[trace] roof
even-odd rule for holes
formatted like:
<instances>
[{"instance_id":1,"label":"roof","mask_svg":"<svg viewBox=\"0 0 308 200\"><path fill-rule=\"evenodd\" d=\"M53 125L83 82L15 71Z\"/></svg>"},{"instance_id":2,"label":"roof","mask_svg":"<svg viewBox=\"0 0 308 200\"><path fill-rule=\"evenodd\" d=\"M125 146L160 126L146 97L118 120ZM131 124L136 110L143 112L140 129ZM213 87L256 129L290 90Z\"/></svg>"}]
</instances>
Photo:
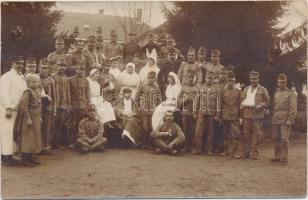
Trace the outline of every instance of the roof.
<instances>
[{"instance_id":1,"label":"roof","mask_svg":"<svg viewBox=\"0 0 308 200\"><path fill-rule=\"evenodd\" d=\"M102 26L104 40L109 40L110 38L110 31L113 29L117 31L118 33L118 40L121 41L125 41L125 36L124 32L119 25L117 21L117 16L109 15L92 14L88 13L67 12L63 12L63 16L61 20L58 24L57 27L58 32L65 32L67 31L72 32L74 29L74 27L79 26L79 33L78 37L83 38L87 38L87 36L91 34L95 34L95 32L98 26ZM152 28L148 25L144 24L145 25L150 29ZM84 29L85 26L88 27L88 30ZM120 17L123 18L125 17Z\"/></svg>"}]
</instances>

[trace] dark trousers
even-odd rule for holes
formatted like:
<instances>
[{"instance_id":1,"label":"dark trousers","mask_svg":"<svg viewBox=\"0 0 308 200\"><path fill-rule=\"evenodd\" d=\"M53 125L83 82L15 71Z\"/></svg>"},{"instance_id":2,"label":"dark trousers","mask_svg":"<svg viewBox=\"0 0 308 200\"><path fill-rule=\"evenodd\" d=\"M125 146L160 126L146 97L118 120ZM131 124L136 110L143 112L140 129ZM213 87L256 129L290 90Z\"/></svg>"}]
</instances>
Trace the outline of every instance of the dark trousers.
<instances>
[{"instance_id":1,"label":"dark trousers","mask_svg":"<svg viewBox=\"0 0 308 200\"><path fill-rule=\"evenodd\" d=\"M58 108L57 111L57 116L55 124L55 132L54 143L54 147L57 148L60 144L64 146L68 145L68 130L69 132L68 121L69 114L67 110L68 109Z\"/></svg>"},{"instance_id":2,"label":"dark trousers","mask_svg":"<svg viewBox=\"0 0 308 200\"><path fill-rule=\"evenodd\" d=\"M240 126L239 121L237 120L224 120L222 125L223 133L223 142L224 152L227 153L237 154L239 152Z\"/></svg>"},{"instance_id":3,"label":"dark trousers","mask_svg":"<svg viewBox=\"0 0 308 200\"><path fill-rule=\"evenodd\" d=\"M206 148L207 152L211 152L213 151L213 147L214 127L214 116L210 115L205 115L199 112L196 127L193 149L198 152L202 152L202 148L204 139L204 131L206 127L206 133L207 137Z\"/></svg>"},{"instance_id":4,"label":"dark trousers","mask_svg":"<svg viewBox=\"0 0 308 200\"><path fill-rule=\"evenodd\" d=\"M186 147L188 151L190 151L192 146L194 135L194 120L192 115L182 115L182 125L183 131L185 135L186 143Z\"/></svg>"},{"instance_id":5,"label":"dark trousers","mask_svg":"<svg viewBox=\"0 0 308 200\"><path fill-rule=\"evenodd\" d=\"M48 109L43 109L42 112L42 132L43 146L44 148L49 147L50 147L54 136L54 127L53 125L54 121L54 117L52 112L47 110Z\"/></svg>"},{"instance_id":6,"label":"dark trousers","mask_svg":"<svg viewBox=\"0 0 308 200\"><path fill-rule=\"evenodd\" d=\"M215 152L222 152L224 149L224 137L223 128L221 124L218 123L220 122L214 121L214 134L215 132L214 136L213 141L214 139L214 146Z\"/></svg>"},{"instance_id":7,"label":"dark trousers","mask_svg":"<svg viewBox=\"0 0 308 200\"><path fill-rule=\"evenodd\" d=\"M88 115L85 109L73 109L70 114L70 129L68 137L69 144L75 144L79 130L79 122Z\"/></svg>"},{"instance_id":8,"label":"dark trousers","mask_svg":"<svg viewBox=\"0 0 308 200\"><path fill-rule=\"evenodd\" d=\"M164 152L166 153L170 153L173 150L181 150L184 146L185 145L184 142L181 142L177 140L176 139L169 143L165 142L162 138L154 138L153 141L155 146L160 149Z\"/></svg>"},{"instance_id":9,"label":"dark trousers","mask_svg":"<svg viewBox=\"0 0 308 200\"><path fill-rule=\"evenodd\" d=\"M150 114L141 114L141 122L143 131L142 136L142 145L147 147L151 145L151 139L150 135L152 131L152 115Z\"/></svg>"}]
</instances>

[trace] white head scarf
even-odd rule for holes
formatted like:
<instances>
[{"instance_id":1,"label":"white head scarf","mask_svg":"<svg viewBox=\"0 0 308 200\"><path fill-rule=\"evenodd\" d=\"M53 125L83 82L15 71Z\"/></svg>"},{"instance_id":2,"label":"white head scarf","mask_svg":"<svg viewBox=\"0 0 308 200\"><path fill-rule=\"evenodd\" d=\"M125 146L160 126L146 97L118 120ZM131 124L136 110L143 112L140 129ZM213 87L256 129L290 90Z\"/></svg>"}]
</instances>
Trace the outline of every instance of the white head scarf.
<instances>
[{"instance_id":1,"label":"white head scarf","mask_svg":"<svg viewBox=\"0 0 308 200\"><path fill-rule=\"evenodd\" d=\"M90 72L89 77L91 77L99 70L97 69L92 69Z\"/></svg>"},{"instance_id":2,"label":"white head scarf","mask_svg":"<svg viewBox=\"0 0 308 200\"><path fill-rule=\"evenodd\" d=\"M133 74L138 74L135 72L135 64L131 62L127 63L125 71L128 75L133 75L131 74L129 74L127 71L128 67L132 67L133 69Z\"/></svg>"},{"instance_id":3,"label":"white head scarf","mask_svg":"<svg viewBox=\"0 0 308 200\"><path fill-rule=\"evenodd\" d=\"M169 72L168 76L172 76L174 78L175 82L175 84L174 85L170 85L170 83L167 87L166 92L166 97L169 99L173 98L177 99L182 89L182 88L181 84L177 76L174 72Z\"/></svg>"}]
</instances>

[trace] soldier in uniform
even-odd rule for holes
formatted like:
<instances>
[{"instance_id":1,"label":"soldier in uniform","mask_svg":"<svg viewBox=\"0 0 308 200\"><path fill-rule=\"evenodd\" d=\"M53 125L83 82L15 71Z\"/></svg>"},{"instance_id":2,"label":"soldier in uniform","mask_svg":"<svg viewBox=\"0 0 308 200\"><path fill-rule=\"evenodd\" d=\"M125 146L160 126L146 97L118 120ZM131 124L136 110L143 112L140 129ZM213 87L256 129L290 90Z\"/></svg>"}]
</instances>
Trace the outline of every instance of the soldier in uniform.
<instances>
[{"instance_id":1,"label":"soldier in uniform","mask_svg":"<svg viewBox=\"0 0 308 200\"><path fill-rule=\"evenodd\" d=\"M165 59L166 60L167 60L169 51L172 49L176 52L178 58L176 58L182 61L186 59L185 58L182 54L179 49L176 48L174 43L175 43L173 38L169 35L167 35L166 38L166 46L162 47L160 50L160 51L163 55Z\"/></svg>"},{"instance_id":2,"label":"soldier in uniform","mask_svg":"<svg viewBox=\"0 0 308 200\"><path fill-rule=\"evenodd\" d=\"M61 65L60 66L58 73L53 76L54 79L57 86L58 92L58 100L56 108L56 112L55 131L53 143L54 147L58 149L59 144L67 146L67 134L69 130L68 125L68 116L70 109L70 98L69 81L67 76L65 73L65 66Z\"/></svg>"},{"instance_id":3,"label":"soldier in uniform","mask_svg":"<svg viewBox=\"0 0 308 200\"><path fill-rule=\"evenodd\" d=\"M178 58L177 60L177 54L175 49L173 48L171 48L168 53L168 57L166 62L162 65L158 74L157 80L158 80L159 87L164 98L165 100L165 91L167 87L168 83L168 76L170 72L172 72L177 73L181 64L181 62Z\"/></svg>"},{"instance_id":4,"label":"soldier in uniform","mask_svg":"<svg viewBox=\"0 0 308 200\"><path fill-rule=\"evenodd\" d=\"M129 32L129 42L125 43L123 49L123 60L124 64L126 64L133 61L133 57L140 52L141 48L136 42L135 40L136 36L136 33L131 32L130 34Z\"/></svg>"},{"instance_id":5,"label":"soldier in uniform","mask_svg":"<svg viewBox=\"0 0 308 200\"><path fill-rule=\"evenodd\" d=\"M107 142L107 138L104 137L104 127L101 121L97 119L96 118L96 114L97 115L95 106L90 106L87 110L87 117L86 117L80 121L78 128L78 138L76 143L81 146L81 153L85 153L93 151L98 151L103 152L104 150L104 146Z\"/></svg>"},{"instance_id":6,"label":"soldier in uniform","mask_svg":"<svg viewBox=\"0 0 308 200\"><path fill-rule=\"evenodd\" d=\"M76 66L81 66L86 67L86 58L83 53L83 50L85 46L85 41L81 40L77 40L76 43L76 51L71 54L72 66L68 67L70 72L66 72L66 74L70 77L75 75L76 73Z\"/></svg>"},{"instance_id":7,"label":"soldier in uniform","mask_svg":"<svg viewBox=\"0 0 308 200\"><path fill-rule=\"evenodd\" d=\"M143 146L145 147L149 147L150 143L150 134L152 130L152 127L151 122L153 113L155 109L161 102L161 93L159 89L156 85L155 83L156 79L156 73L152 71L150 73L149 71L147 78L147 82L139 88L136 94L137 110L138 108L141 118L142 126L144 133L142 137Z\"/></svg>"},{"instance_id":8,"label":"soldier in uniform","mask_svg":"<svg viewBox=\"0 0 308 200\"><path fill-rule=\"evenodd\" d=\"M199 85L202 83L202 73L201 69L195 62L196 58L196 54L194 49L191 46L188 50L187 55L187 62L182 62L182 63L178 72L178 77L182 85L182 86L187 85L189 85L189 78L187 78L191 75L194 76L194 84Z\"/></svg>"},{"instance_id":9,"label":"soldier in uniform","mask_svg":"<svg viewBox=\"0 0 308 200\"><path fill-rule=\"evenodd\" d=\"M206 77L207 68L208 68L210 64L211 66L211 63L206 61L206 57L207 51L204 47L200 47L198 50L198 54L197 58L198 58L197 62L196 62L201 69L202 73L202 75L203 79ZM202 80L202 84L204 81L204 80Z\"/></svg>"},{"instance_id":10,"label":"soldier in uniform","mask_svg":"<svg viewBox=\"0 0 308 200\"><path fill-rule=\"evenodd\" d=\"M104 44L103 37L102 35L98 35L97 34L96 39L95 47L97 51L101 56L103 60L107 58L105 57L104 52Z\"/></svg>"},{"instance_id":11,"label":"soldier in uniform","mask_svg":"<svg viewBox=\"0 0 308 200\"><path fill-rule=\"evenodd\" d=\"M223 144L224 152L220 153L223 156L230 154L235 158L240 158L239 151L240 124L240 111L241 95L241 91L235 88L235 74L231 72L228 76L228 82L226 86L222 91L221 96L221 115L223 131Z\"/></svg>"},{"instance_id":12,"label":"soldier in uniform","mask_svg":"<svg viewBox=\"0 0 308 200\"><path fill-rule=\"evenodd\" d=\"M213 155L213 148L214 126L214 120L218 120L220 115L221 109L221 100L220 93L219 89L212 85L214 75L211 73L206 73L206 83L200 87L199 93L199 97L197 98L197 102L196 111L194 111L193 116L197 121L195 133L194 142L192 153L195 154L201 153L204 139L204 130L207 125L207 154L211 156Z\"/></svg>"},{"instance_id":13,"label":"soldier in uniform","mask_svg":"<svg viewBox=\"0 0 308 200\"><path fill-rule=\"evenodd\" d=\"M196 103L198 96L199 89L198 88L194 86L193 80L193 76L190 76L189 78L190 84L191 85L184 85L179 95L178 104L180 108L182 108L181 114L182 116L182 127L185 135L186 141L186 149L185 147L186 152L190 152L192 144L193 138L194 129L195 125L193 117L193 112L195 111L196 107Z\"/></svg>"},{"instance_id":14,"label":"soldier in uniform","mask_svg":"<svg viewBox=\"0 0 308 200\"><path fill-rule=\"evenodd\" d=\"M93 68L101 69L102 68L103 60L100 53L95 49L96 39L97 38L93 35L89 35L88 38L87 46L84 50L83 48L82 54L85 58L86 62L85 69L85 75L86 77L89 76L90 72Z\"/></svg>"},{"instance_id":15,"label":"soldier in uniform","mask_svg":"<svg viewBox=\"0 0 308 200\"><path fill-rule=\"evenodd\" d=\"M184 134L179 125L174 122L174 115L172 111L167 111L164 118L164 122L158 129L153 131L151 134L154 144L156 147L155 151L158 153L167 153L172 155L176 155L181 148L183 148L185 144L185 138Z\"/></svg>"},{"instance_id":16,"label":"soldier in uniform","mask_svg":"<svg viewBox=\"0 0 308 200\"><path fill-rule=\"evenodd\" d=\"M273 110L273 130L274 152L274 158L269 161L274 162L280 162L281 165L286 166L288 163L288 156L289 140L291 129L291 127L295 120L297 112L297 98L295 92L287 88L287 76L284 74L279 74L277 83L278 87L274 95Z\"/></svg>"},{"instance_id":17,"label":"soldier in uniform","mask_svg":"<svg viewBox=\"0 0 308 200\"><path fill-rule=\"evenodd\" d=\"M70 115L70 124L69 139L68 137L69 143L69 148L74 148L78 132L78 125L81 119L82 120L86 115L88 106L91 104L90 99L90 91L89 84L85 77L85 68L82 66L77 66L76 71L76 75L70 79L69 80L70 95L71 105L72 109Z\"/></svg>"},{"instance_id":18,"label":"soldier in uniform","mask_svg":"<svg viewBox=\"0 0 308 200\"><path fill-rule=\"evenodd\" d=\"M55 51L50 53L47 57L47 59L52 65L56 65L56 64L58 60L62 60L63 61L65 66L71 66L72 64L71 57L65 54L64 49L64 39L61 37L57 37L55 41ZM52 66L50 67L55 67L53 66Z\"/></svg>"},{"instance_id":19,"label":"soldier in uniform","mask_svg":"<svg viewBox=\"0 0 308 200\"><path fill-rule=\"evenodd\" d=\"M220 80L221 71L224 67L224 66L220 64L220 60L221 52L218 50L212 50L211 55L211 62L213 62L209 65L207 67L206 71L208 72L212 72L214 75L214 79L216 79Z\"/></svg>"},{"instance_id":20,"label":"soldier in uniform","mask_svg":"<svg viewBox=\"0 0 308 200\"><path fill-rule=\"evenodd\" d=\"M247 86L244 90L242 94L242 98L241 107L243 115L243 158L247 158L251 157L252 159L257 160L259 155L259 149L260 137L263 133L262 129L264 116L265 112L269 105L270 99L267 89L259 84L259 73L251 70L250 75L250 81L251 85Z\"/></svg>"},{"instance_id":21,"label":"soldier in uniform","mask_svg":"<svg viewBox=\"0 0 308 200\"><path fill-rule=\"evenodd\" d=\"M111 30L110 35L110 39L111 41L105 45L104 52L104 56L105 54L106 58L112 60L116 58L122 58L123 54L123 48L121 44L117 43L118 34L115 30Z\"/></svg>"},{"instance_id":22,"label":"soldier in uniform","mask_svg":"<svg viewBox=\"0 0 308 200\"><path fill-rule=\"evenodd\" d=\"M54 134L54 128L53 124L55 115L56 114L57 100L57 89L54 80L48 72L48 68L49 68L47 59L42 59L40 62L40 80L43 91L51 98L45 97L42 100L42 122L44 125L42 128L43 142L43 146L42 153L47 154L51 153L52 147L52 141Z\"/></svg>"}]
</instances>

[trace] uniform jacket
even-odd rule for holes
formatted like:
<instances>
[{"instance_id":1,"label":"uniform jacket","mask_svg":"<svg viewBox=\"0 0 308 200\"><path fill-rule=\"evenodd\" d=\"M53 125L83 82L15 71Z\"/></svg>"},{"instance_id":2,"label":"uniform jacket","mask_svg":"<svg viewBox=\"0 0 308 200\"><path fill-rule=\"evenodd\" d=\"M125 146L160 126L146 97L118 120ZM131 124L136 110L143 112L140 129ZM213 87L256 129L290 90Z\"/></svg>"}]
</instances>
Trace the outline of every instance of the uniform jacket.
<instances>
[{"instance_id":1,"label":"uniform jacket","mask_svg":"<svg viewBox=\"0 0 308 200\"><path fill-rule=\"evenodd\" d=\"M73 109L87 109L90 104L90 90L88 80L87 82L86 78L74 76L75 77L70 78L69 81L69 85L70 95L71 105Z\"/></svg>"},{"instance_id":2,"label":"uniform jacket","mask_svg":"<svg viewBox=\"0 0 308 200\"><path fill-rule=\"evenodd\" d=\"M96 138L96 140L102 137L103 137L104 129L103 125L101 121L97 119L92 120L92 121L87 118L85 118L81 120L79 124L79 132L78 137L81 138L86 137L92 139L92 138Z\"/></svg>"},{"instance_id":3,"label":"uniform jacket","mask_svg":"<svg viewBox=\"0 0 308 200\"><path fill-rule=\"evenodd\" d=\"M281 90L277 89L274 95L273 110L273 119L272 123L275 124L284 124L288 122L294 123L296 117L297 111L297 97L294 91L293 91L289 89Z\"/></svg>"},{"instance_id":4,"label":"uniform jacket","mask_svg":"<svg viewBox=\"0 0 308 200\"><path fill-rule=\"evenodd\" d=\"M267 109L269 105L270 101L270 98L268 92L266 88L260 85L259 85L257 90L255 98L255 102L256 106L259 105L260 105L264 108L260 110L259 110L249 107L244 107L243 110L243 118L254 119L264 119L264 115L265 109ZM242 100L244 100L246 99L247 93L249 86L247 86L244 90L242 94Z\"/></svg>"},{"instance_id":5,"label":"uniform jacket","mask_svg":"<svg viewBox=\"0 0 308 200\"><path fill-rule=\"evenodd\" d=\"M221 92L219 88L212 86L208 86L205 84L203 84L200 88L199 92L199 96L197 99L197 109L200 115L201 114L208 115L212 115L218 117L220 116L221 108Z\"/></svg>"},{"instance_id":6,"label":"uniform jacket","mask_svg":"<svg viewBox=\"0 0 308 200\"><path fill-rule=\"evenodd\" d=\"M159 138L163 140L168 144L172 142L177 143L184 143L185 141L185 136L182 130L179 125L174 122L172 122L169 124L168 122L164 122L161 127L158 128L157 131L153 131L151 134L151 137L155 139L155 138ZM160 136L159 137L158 132L168 132L170 129L171 131L172 136Z\"/></svg>"},{"instance_id":7,"label":"uniform jacket","mask_svg":"<svg viewBox=\"0 0 308 200\"><path fill-rule=\"evenodd\" d=\"M178 77L183 86L185 85L189 85L189 79L188 79L191 75L195 77L195 84L200 85L202 82L202 71L200 67L195 63L191 64L186 62L182 62L182 63L179 69L178 73Z\"/></svg>"},{"instance_id":8,"label":"uniform jacket","mask_svg":"<svg viewBox=\"0 0 308 200\"><path fill-rule=\"evenodd\" d=\"M239 119L240 115L240 107L242 95L240 90L233 87L232 89L229 89L225 87L222 91L221 96L221 104L222 102L221 109L222 109L221 116L222 120L235 120Z\"/></svg>"},{"instance_id":9,"label":"uniform jacket","mask_svg":"<svg viewBox=\"0 0 308 200\"><path fill-rule=\"evenodd\" d=\"M161 103L162 99L161 93L159 89L156 85L150 85L146 83L146 84L140 86L136 94L137 108L141 113L146 114L153 114L154 111L157 106Z\"/></svg>"},{"instance_id":10,"label":"uniform jacket","mask_svg":"<svg viewBox=\"0 0 308 200\"><path fill-rule=\"evenodd\" d=\"M182 110L181 113L183 115L192 115L195 110L196 112L197 106L197 102L199 91L200 90L196 87L194 86L190 86L186 85L188 86L183 86L183 87L179 95L178 102L178 104L181 110Z\"/></svg>"}]
</instances>

